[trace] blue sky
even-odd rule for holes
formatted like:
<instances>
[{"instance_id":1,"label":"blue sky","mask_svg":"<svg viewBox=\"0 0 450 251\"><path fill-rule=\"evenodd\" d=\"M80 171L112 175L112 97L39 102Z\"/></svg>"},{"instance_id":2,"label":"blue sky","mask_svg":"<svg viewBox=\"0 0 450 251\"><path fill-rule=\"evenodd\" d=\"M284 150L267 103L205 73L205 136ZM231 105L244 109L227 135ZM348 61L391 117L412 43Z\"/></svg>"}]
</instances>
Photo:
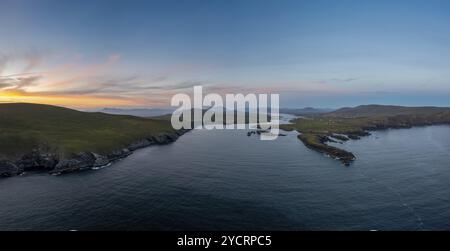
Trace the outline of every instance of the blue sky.
<instances>
[{"instance_id":1,"label":"blue sky","mask_svg":"<svg viewBox=\"0 0 450 251\"><path fill-rule=\"evenodd\" d=\"M116 106L167 106L172 94L189 91L193 85L201 84L212 92L272 92L281 94L281 106L298 107L309 106L334 107L373 103L408 105L429 105L450 106L450 1L331 1L248 1L193 1L86 1L1 0L0 13L0 94L0 101L39 101L75 107Z\"/></svg>"}]
</instances>

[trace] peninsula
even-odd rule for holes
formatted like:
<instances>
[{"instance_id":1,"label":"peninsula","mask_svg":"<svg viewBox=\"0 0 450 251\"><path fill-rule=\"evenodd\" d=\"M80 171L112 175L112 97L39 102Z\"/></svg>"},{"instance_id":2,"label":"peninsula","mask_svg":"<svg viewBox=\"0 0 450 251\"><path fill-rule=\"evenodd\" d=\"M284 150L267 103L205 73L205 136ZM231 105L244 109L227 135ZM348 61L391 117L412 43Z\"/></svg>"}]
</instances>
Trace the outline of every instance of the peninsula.
<instances>
[{"instance_id":1,"label":"peninsula","mask_svg":"<svg viewBox=\"0 0 450 251\"><path fill-rule=\"evenodd\" d=\"M392 128L409 128L415 126L421 126L441 124L450 124L450 108L440 107L410 107L396 106L374 105L364 105L351 108L342 108L332 112L319 114L313 114L292 120L290 124L279 125L281 129L289 131L295 130L299 132L298 138L310 149L323 153L342 162L343 164L348 165L357 157L352 153L336 147L328 145L327 142L339 142L358 139L364 136L370 135L370 131L387 129Z\"/></svg>"},{"instance_id":2,"label":"peninsula","mask_svg":"<svg viewBox=\"0 0 450 251\"><path fill-rule=\"evenodd\" d=\"M166 144L174 141L187 130L174 130L169 121L157 119L143 118L125 115L114 115L97 112L93 113L79 111L61 107L37 104L19 103L9 103L0 105L0 176L13 176L31 170L44 170L53 173L63 173L88 168L104 166L116 160L131 154L134 150L156 144Z\"/></svg>"}]
</instances>

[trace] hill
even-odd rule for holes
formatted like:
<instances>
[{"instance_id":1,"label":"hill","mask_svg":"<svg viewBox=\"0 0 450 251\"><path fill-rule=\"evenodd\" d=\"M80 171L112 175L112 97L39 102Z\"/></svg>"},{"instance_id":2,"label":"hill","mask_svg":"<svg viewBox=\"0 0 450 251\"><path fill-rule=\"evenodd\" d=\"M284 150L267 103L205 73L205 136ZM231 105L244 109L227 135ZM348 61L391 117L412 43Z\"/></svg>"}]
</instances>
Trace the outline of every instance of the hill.
<instances>
[{"instance_id":1,"label":"hill","mask_svg":"<svg viewBox=\"0 0 450 251\"><path fill-rule=\"evenodd\" d=\"M326 114L326 116L333 117L351 118L362 117L388 116L411 115L430 115L442 113L450 113L450 108L444 107L409 107L399 106L377 105L362 105L357 107L349 108L342 108L332 112Z\"/></svg>"},{"instance_id":2,"label":"hill","mask_svg":"<svg viewBox=\"0 0 450 251\"><path fill-rule=\"evenodd\" d=\"M128 115L140 117L153 117L165 115L170 114L175 110L173 109L154 108L150 109L130 109L110 108L103 108L103 109L98 112L100 112L109 114L120 115Z\"/></svg>"},{"instance_id":3,"label":"hill","mask_svg":"<svg viewBox=\"0 0 450 251\"><path fill-rule=\"evenodd\" d=\"M55 159L61 166L62 160L71 159L83 153L97 154L105 157L105 159L110 160L136 149L154 143L163 143L174 140L180 133L173 129L169 121L160 120L121 115L112 115L98 112L92 113L78 111L66 108L46 105L21 103L11 103L9 104L0 104L0 160L9 161L19 166L23 165L32 168L49 167L41 163L46 158ZM30 154L36 155L26 161L34 163L25 164L24 159L30 158Z\"/></svg>"},{"instance_id":4,"label":"hill","mask_svg":"<svg viewBox=\"0 0 450 251\"><path fill-rule=\"evenodd\" d=\"M328 113L333 111L333 109L323 108L316 108L310 107L307 107L303 108L281 108L279 112L281 113L294 115L299 116L303 116L317 114Z\"/></svg>"}]
</instances>

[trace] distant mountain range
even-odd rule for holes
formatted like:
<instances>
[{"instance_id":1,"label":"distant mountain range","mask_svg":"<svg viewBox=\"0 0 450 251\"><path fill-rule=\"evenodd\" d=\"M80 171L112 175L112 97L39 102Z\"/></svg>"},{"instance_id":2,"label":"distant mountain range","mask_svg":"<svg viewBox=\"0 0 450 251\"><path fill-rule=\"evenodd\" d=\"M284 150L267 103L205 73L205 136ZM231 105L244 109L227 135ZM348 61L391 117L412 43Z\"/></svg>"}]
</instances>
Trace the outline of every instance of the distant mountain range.
<instances>
[{"instance_id":1,"label":"distant mountain range","mask_svg":"<svg viewBox=\"0 0 450 251\"><path fill-rule=\"evenodd\" d=\"M429 115L441 114L446 113L446 116L450 114L450 107L434 107L430 106L424 107L407 107L403 106L381 105L362 105L355 107L350 107L342 108L332 112L326 114L326 116L335 117L353 118L362 117L370 117L389 116L412 115Z\"/></svg>"},{"instance_id":2,"label":"distant mountain range","mask_svg":"<svg viewBox=\"0 0 450 251\"><path fill-rule=\"evenodd\" d=\"M121 115L129 115L141 117L157 117L167 115L172 113L176 108L152 108L132 109L110 108L104 108L98 112L110 114ZM320 108L304 107L306 108L281 108L280 113L295 115L300 116L304 115L319 114L326 113L334 111L334 109ZM215 109L222 109L219 107L215 107ZM245 112L250 112L247 108ZM223 108L225 112L225 108ZM207 108L204 109L207 110Z\"/></svg>"},{"instance_id":3,"label":"distant mountain range","mask_svg":"<svg viewBox=\"0 0 450 251\"><path fill-rule=\"evenodd\" d=\"M100 112L109 114L122 115L130 115L140 117L154 117L169 114L170 114L176 109L166 108L156 108L130 109L110 108L103 108L103 109L98 112Z\"/></svg>"},{"instance_id":4,"label":"distant mountain range","mask_svg":"<svg viewBox=\"0 0 450 251\"><path fill-rule=\"evenodd\" d=\"M300 116L315 114L319 114L326 113L334 111L334 109L322 108L304 107L306 108L282 108L280 109L280 113L295 115Z\"/></svg>"}]
</instances>

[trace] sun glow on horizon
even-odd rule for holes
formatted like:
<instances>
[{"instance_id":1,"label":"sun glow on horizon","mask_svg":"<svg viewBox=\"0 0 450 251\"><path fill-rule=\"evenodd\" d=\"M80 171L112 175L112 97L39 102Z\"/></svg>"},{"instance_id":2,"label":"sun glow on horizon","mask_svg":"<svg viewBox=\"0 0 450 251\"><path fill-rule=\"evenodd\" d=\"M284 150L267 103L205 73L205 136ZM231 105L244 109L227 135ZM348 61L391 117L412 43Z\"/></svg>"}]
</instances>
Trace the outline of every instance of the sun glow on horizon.
<instances>
[{"instance_id":1,"label":"sun glow on horizon","mask_svg":"<svg viewBox=\"0 0 450 251\"><path fill-rule=\"evenodd\" d=\"M92 96L78 95L57 96L51 95L40 95L36 94L22 93L18 91L0 91L0 103L34 103L51 105L67 107L71 108L84 109L89 109L102 107L133 106L137 106L141 103L137 100L121 99L117 98L103 97Z\"/></svg>"}]
</instances>

